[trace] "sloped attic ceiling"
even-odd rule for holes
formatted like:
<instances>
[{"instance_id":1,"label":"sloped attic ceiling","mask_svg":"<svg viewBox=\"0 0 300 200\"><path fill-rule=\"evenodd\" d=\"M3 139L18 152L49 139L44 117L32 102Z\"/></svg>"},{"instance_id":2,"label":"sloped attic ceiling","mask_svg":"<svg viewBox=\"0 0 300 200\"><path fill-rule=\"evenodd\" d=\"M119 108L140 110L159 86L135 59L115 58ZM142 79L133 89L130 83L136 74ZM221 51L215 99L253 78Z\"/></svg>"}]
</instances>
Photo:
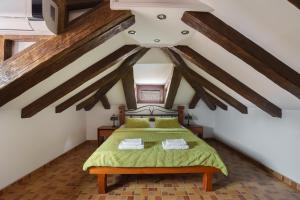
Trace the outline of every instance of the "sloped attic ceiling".
<instances>
[{"instance_id":1,"label":"sloped attic ceiling","mask_svg":"<svg viewBox=\"0 0 300 200\"><path fill-rule=\"evenodd\" d=\"M181 21L182 14L186 9L178 8L165 8L159 9L141 8L134 8L132 13L136 15L136 23L125 31L117 35L103 44L82 56L74 62L45 80L35 86L0 109L13 108L21 109L47 92L59 85L63 82L125 44L136 44L149 47L169 47L180 44L189 46L196 51L271 102L283 109L300 109L300 100L296 97L274 83L247 64L212 41L202 34L196 31ZM300 11L294 6L287 1L274 0L258 1L245 1L233 0L222 2L215 0L201 0L213 9L212 13L225 22L275 56L299 73L300 71L300 62L298 54L300 45L300 39L298 36L300 32L300 27L298 22L300 18ZM136 64L140 69L144 67L148 68L152 64L161 65L173 65L172 61L159 50L152 49ZM257 107L222 83L188 61L184 59L190 68L197 72L227 93L248 107ZM194 94L193 90L183 78L180 84L178 92L174 104L188 104ZM121 82L118 82L107 94L109 100L111 104L125 104L124 94ZM78 88L51 105L56 106L94 82L118 67L121 63L118 63L111 68L85 83ZM157 20L157 14L164 14L168 17L164 20ZM134 35L128 34L129 29L137 31ZM190 34L184 35L180 34L184 30L188 30ZM154 42L157 38L161 42ZM143 77L135 77L139 80Z\"/></svg>"}]
</instances>

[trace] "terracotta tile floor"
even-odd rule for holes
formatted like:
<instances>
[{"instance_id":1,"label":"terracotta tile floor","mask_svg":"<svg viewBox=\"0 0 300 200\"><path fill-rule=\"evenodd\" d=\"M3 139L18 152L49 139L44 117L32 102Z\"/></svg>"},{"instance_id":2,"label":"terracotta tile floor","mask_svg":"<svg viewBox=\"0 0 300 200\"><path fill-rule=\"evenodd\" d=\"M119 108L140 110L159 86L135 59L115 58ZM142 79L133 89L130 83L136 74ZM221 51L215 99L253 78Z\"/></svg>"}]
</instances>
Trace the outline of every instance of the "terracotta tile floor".
<instances>
[{"instance_id":1,"label":"terracotta tile floor","mask_svg":"<svg viewBox=\"0 0 300 200\"><path fill-rule=\"evenodd\" d=\"M284 184L271 177L265 172L258 168L254 165L242 159L238 155L216 142L208 142L217 149L230 171L230 175L227 177L219 175L214 178L214 192L210 192L206 193L201 191L201 175L161 175L163 176L143 175L109 176L108 179L110 192L105 195L97 195L96 176L89 175L81 170L83 163L95 149L96 145L88 143L81 146L66 156L59 159L50 165L40 170L29 178L23 181L10 187L0 195L0 200L69 200L67 199L76 200L177 200L215 200L219 199L224 200L285 200L300 199L300 193L291 189Z\"/></svg>"}]
</instances>

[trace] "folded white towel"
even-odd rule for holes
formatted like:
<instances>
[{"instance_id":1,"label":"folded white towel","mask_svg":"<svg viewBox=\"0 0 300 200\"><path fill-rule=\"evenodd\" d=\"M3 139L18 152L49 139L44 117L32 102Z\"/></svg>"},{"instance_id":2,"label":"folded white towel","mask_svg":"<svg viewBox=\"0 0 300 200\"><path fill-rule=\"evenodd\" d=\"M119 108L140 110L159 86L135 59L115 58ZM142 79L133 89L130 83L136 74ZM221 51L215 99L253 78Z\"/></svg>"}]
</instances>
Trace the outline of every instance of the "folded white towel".
<instances>
[{"instance_id":1,"label":"folded white towel","mask_svg":"<svg viewBox=\"0 0 300 200\"><path fill-rule=\"evenodd\" d=\"M188 149L189 149L189 146L187 144L183 145L166 145L166 141L163 141L162 144L163 149L166 150L170 150L174 149L172 150L179 149L183 149L181 150Z\"/></svg>"},{"instance_id":2,"label":"folded white towel","mask_svg":"<svg viewBox=\"0 0 300 200\"><path fill-rule=\"evenodd\" d=\"M129 149L127 150L132 149L144 149L144 144L140 145L125 145L121 143L120 143L118 147L118 149L122 150L126 150Z\"/></svg>"},{"instance_id":3,"label":"folded white towel","mask_svg":"<svg viewBox=\"0 0 300 200\"><path fill-rule=\"evenodd\" d=\"M186 145L187 144L185 140L183 139L166 139L165 142L166 145Z\"/></svg>"},{"instance_id":4,"label":"folded white towel","mask_svg":"<svg viewBox=\"0 0 300 200\"><path fill-rule=\"evenodd\" d=\"M136 138L134 139L125 139L121 141L122 144L131 145L142 145L143 143L142 139L140 138Z\"/></svg>"}]
</instances>

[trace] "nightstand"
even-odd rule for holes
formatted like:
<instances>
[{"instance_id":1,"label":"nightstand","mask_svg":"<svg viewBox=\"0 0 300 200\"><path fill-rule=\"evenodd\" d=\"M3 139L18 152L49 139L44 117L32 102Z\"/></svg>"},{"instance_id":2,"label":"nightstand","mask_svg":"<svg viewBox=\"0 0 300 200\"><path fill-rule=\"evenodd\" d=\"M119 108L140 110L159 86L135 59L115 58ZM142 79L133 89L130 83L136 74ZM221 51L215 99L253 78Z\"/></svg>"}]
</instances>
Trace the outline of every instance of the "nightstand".
<instances>
[{"instance_id":1,"label":"nightstand","mask_svg":"<svg viewBox=\"0 0 300 200\"><path fill-rule=\"evenodd\" d=\"M200 138L203 138L203 127L198 125L191 125L187 126L184 126L187 128L196 135Z\"/></svg>"},{"instance_id":2,"label":"nightstand","mask_svg":"<svg viewBox=\"0 0 300 200\"><path fill-rule=\"evenodd\" d=\"M107 126L102 126L98 128L97 134L98 146L100 146L100 144L112 134L114 130L115 130L119 127Z\"/></svg>"}]
</instances>

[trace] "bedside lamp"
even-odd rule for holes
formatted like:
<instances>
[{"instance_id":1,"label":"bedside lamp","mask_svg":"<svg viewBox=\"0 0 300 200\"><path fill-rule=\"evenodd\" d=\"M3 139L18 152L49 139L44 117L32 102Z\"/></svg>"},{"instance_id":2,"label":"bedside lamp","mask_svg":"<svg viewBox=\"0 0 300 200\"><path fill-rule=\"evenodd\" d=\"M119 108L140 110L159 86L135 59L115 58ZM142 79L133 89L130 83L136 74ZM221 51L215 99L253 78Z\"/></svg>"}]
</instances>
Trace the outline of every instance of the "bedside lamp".
<instances>
[{"instance_id":1,"label":"bedside lamp","mask_svg":"<svg viewBox=\"0 0 300 200\"><path fill-rule=\"evenodd\" d=\"M185 114L185 118L187 121L187 126L191 125L190 124L190 120L192 120L192 114L191 116L188 112L186 116Z\"/></svg>"},{"instance_id":2,"label":"bedside lamp","mask_svg":"<svg viewBox=\"0 0 300 200\"><path fill-rule=\"evenodd\" d=\"M113 114L110 119L112 122L113 120L113 127L117 127L116 126L115 122L118 120L118 116L117 116L114 114Z\"/></svg>"}]
</instances>

